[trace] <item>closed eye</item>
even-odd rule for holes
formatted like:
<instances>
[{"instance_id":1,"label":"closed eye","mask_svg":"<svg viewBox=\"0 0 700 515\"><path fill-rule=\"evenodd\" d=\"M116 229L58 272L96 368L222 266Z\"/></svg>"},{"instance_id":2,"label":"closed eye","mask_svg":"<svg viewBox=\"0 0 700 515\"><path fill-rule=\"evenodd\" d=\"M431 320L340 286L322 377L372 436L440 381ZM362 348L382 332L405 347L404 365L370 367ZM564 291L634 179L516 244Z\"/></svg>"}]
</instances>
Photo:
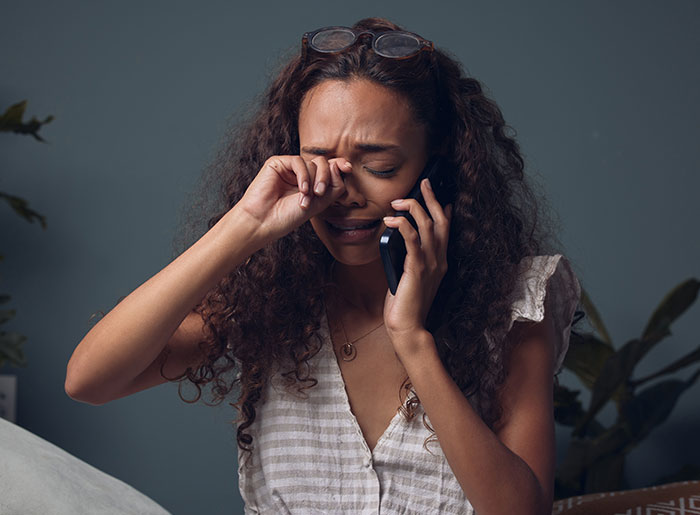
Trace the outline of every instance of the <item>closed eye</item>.
<instances>
[{"instance_id":1,"label":"closed eye","mask_svg":"<svg viewBox=\"0 0 700 515\"><path fill-rule=\"evenodd\" d=\"M374 175L383 177L387 177L393 175L396 169L397 168L394 168L387 170L382 171L378 170L374 170L366 166L364 168L369 172Z\"/></svg>"}]
</instances>

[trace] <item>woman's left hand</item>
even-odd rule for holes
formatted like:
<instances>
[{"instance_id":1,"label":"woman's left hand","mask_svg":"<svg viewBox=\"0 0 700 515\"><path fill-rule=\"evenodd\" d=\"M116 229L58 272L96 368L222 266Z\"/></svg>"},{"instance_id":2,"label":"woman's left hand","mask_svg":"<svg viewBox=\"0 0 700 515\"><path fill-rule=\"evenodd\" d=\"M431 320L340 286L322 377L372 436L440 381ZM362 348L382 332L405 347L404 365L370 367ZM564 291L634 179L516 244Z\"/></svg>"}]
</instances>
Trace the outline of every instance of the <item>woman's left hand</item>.
<instances>
[{"instance_id":1,"label":"woman's left hand","mask_svg":"<svg viewBox=\"0 0 700 515\"><path fill-rule=\"evenodd\" d=\"M387 227L397 228L404 239L407 251L402 274L395 295L387 291L384 307L384 316L385 326L398 356L413 354L420 350L423 339L415 337L425 330L426 318L441 282L447 270L447 249L452 209L451 204L444 210L437 200L428 180L424 179L421 183L421 189L430 217L415 199L402 199L392 202L392 207L397 210L408 211L417 223L417 232L404 216L383 218Z\"/></svg>"}]
</instances>

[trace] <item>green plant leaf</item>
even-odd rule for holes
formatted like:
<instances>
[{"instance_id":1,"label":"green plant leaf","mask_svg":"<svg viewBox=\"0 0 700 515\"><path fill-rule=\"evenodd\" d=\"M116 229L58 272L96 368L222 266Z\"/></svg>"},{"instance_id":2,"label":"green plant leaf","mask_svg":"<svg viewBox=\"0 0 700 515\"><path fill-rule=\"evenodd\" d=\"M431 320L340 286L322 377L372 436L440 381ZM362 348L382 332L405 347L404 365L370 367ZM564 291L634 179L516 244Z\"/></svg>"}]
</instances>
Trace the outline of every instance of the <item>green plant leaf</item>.
<instances>
[{"instance_id":1,"label":"green plant leaf","mask_svg":"<svg viewBox=\"0 0 700 515\"><path fill-rule=\"evenodd\" d=\"M699 368L688 381L676 380L668 380L660 382L644 390L632 398L621 407L620 416L622 422L627 426L631 441L627 444L625 452L629 451L649 434L651 430L665 421L672 411L680 395L692 385L700 375Z\"/></svg>"},{"instance_id":2,"label":"green plant leaf","mask_svg":"<svg viewBox=\"0 0 700 515\"><path fill-rule=\"evenodd\" d=\"M46 217L28 207L28 203L25 199L2 192L0 192L0 198L4 198L10 205L16 213L31 223L35 220L38 220L43 229L47 228Z\"/></svg>"},{"instance_id":3,"label":"green plant leaf","mask_svg":"<svg viewBox=\"0 0 700 515\"><path fill-rule=\"evenodd\" d=\"M0 118L0 131L5 132L12 132L24 134L29 134L39 141L44 142L46 141L39 136L38 132L42 125L49 123L55 118L52 116L47 116L42 122L33 116L27 123L22 121L27 104L26 99L9 107Z\"/></svg>"},{"instance_id":4,"label":"green plant leaf","mask_svg":"<svg viewBox=\"0 0 700 515\"><path fill-rule=\"evenodd\" d=\"M659 334L655 333L654 338L646 340L634 339L625 344L620 350L609 356L593 386L590 405L586 414L574 430L574 435L581 436L585 433L585 426L592 419L614 394L620 395L616 391L626 383L637 364L646 354L661 338Z\"/></svg>"},{"instance_id":5,"label":"green plant leaf","mask_svg":"<svg viewBox=\"0 0 700 515\"><path fill-rule=\"evenodd\" d=\"M18 125L22 123L22 119L24 115L26 108L27 104L27 100L23 100L13 105L6 109L5 113L0 117L0 127L7 126Z\"/></svg>"},{"instance_id":6,"label":"green plant leaf","mask_svg":"<svg viewBox=\"0 0 700 515\"><path fill-rule=\"evenodd\" d=\"M630 382L631 387L634 388L644 383L657 378L677 371L690 365L700 360L700 345L698 348L667 366L657 372L643 378L636 380Z\"/></svg>"},{"instance_id":7,"label":"green plant leaf","mask_svg":"<svg viewBox=\"0 0 700 515\"><path fill-rule=\"evenodd\" d=\"M692 305L697 298L700 287L700 281L694 278L690 278L673 288L663 299L650 318L648 323L642 335L642 339L646 339L656 333L665 335L670 333L669 328L672 322L676 319Z\"/></svg>"},{"instance_id":8,"label":"green plant leaf","mask_svg":"<svg viewBox=\"0 0 700 515\"><path fill-rule=\"evenodd\" d=\"M585 290L582 288L581 303L587 316L591 322L591 323L600 336L602 343L612 349L613 345L612 341L599 313Z\"/></svg>"},{"instance_id":9,"label":"green plant leaf","mask_svg":"<svg viewBox=\"0 0 700 515\"><path fill-rule=\"evenodd\" d=\"M0 324L4 323L11 319L15 316L16 312L17 311L13 309L11 310L0 310Z\"/></svg>"},{"instance_id":10,"label":"green plant leaf","mask_svg":"<svg viewBox=\"0 0 700 515\"><path fill-rule=\"evenodd\" d=\"M0 332L0 366L2 366L6 360L13 366L24 367L27 365L26 359L23 352L22 347L26 340L26 337L18 333L12 332Z\"/></svg>"},{"instance_id":11,"label":"green plant leaf","mask_svg":"<svg viewBox=\"0 0 700 515\"><path fill-rule=\"evenodd\" d=\"M610 356L614 354L614 350L607 344L591 334L585 334L581 335L572 333L570 337L570 344L564 362L564 367L572 371L582 382L588 389L592 389L597 378L599 377L605 363Z\"/></svg>"}]
</instances>

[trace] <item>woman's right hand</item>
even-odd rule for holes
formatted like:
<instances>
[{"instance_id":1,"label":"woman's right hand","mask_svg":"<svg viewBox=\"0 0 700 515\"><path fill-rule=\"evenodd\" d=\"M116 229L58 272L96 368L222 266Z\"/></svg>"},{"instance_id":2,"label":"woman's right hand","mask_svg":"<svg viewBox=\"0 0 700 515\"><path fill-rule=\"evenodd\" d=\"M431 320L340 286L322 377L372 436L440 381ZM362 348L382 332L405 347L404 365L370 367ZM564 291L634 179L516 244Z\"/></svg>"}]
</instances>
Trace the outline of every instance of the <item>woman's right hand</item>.
<instances>
[{"instance_id":1,"label":"woman's right hand","mask_svg":"<svg viewBox=\"0 0 700 515\"><path fill-rule=\"evenodd\" d=\"M294 230L310 218L320 213L345 192L345 185L341 174L351 171L351 164L343 158L327 159L321 155L308 162L297 155L270 156L249 186L241 199L235 206L236 212L247 214L258 227L256 232L266 241L274 241Z\"/></svg>"}]
</instances>

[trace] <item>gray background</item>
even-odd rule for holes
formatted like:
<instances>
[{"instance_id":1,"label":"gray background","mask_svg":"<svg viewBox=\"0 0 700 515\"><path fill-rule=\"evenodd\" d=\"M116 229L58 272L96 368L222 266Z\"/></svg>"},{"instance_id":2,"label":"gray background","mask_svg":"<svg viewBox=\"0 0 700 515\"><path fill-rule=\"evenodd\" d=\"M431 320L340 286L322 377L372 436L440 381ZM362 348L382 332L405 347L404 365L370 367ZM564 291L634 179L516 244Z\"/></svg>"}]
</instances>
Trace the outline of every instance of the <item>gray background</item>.
<instances>
[{"instance_id":1,"label":"gray background","mask_svg":"<svg viewBox=\"0 0 700 515\"><path fill-rule=\"evenodd\" d=\"M189 203L201 172L218 147L229 117L260 93L285 53L297 47L302 32L326 25L348 25L365 16L385 16L452 52L487 88L518 135L529 171L539 178L561 220L563 249L601 312L617 345L638 336L655 306L671 287L690 276L700 277L699 202L698 102L697 98L700 3L693 1L480 2L440 3L429 9L425 2L246 2L42 2L0 2L0 110L22 99L29 99L28 115L57 117L40 132L51 143L43 145L25 136L0 134L0 189L29 199L31 207L48 217L48 230L24 222L2 203L1 291L11 293L18 315L6 328L27 334L28 369L2 369L19 377L18 423L99 468L135 486L174 513L243 513L237 486L235 433L229 423L236 414L227 404L217 408L183 403L170 383L97 408L70 400L63 391L66 362L90 326L87 318L98 309L107 310L168 263L181 209ZM700 427L700 388L696 385L679 403L671 419L630 456L628 470L632 486L640 486L662 474L674 472L685 460L700 464L695 435ZM697 347L697 304L673 326L673 339L650 353L638 369L643 374ZM569 430L558 427L558 449L563 452ZM561 382L576 386L574 378L564 373Z\"/></svg>"}]
</instances>

